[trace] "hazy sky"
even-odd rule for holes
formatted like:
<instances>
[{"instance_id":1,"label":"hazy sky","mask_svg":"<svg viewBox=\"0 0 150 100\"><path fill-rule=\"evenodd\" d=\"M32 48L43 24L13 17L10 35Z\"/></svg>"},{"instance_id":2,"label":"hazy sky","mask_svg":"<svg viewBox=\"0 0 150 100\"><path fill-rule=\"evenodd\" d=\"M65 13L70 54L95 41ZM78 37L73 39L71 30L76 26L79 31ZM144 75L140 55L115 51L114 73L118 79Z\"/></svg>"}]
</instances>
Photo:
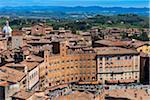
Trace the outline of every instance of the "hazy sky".
<instances>
[{"instance_id":1,"label":"hazy sky","mask_svg":"<svg viewBox=\"0 0 150 100\"><path fill-rule=\"evenodd\" d=\"M0 6L33 6L37 5L37 6L41 5L46 6L99 6L112 7L116 6L114 7L150 7L148 6L149 0L0 0Z\"/></svg>"}]
</instances>

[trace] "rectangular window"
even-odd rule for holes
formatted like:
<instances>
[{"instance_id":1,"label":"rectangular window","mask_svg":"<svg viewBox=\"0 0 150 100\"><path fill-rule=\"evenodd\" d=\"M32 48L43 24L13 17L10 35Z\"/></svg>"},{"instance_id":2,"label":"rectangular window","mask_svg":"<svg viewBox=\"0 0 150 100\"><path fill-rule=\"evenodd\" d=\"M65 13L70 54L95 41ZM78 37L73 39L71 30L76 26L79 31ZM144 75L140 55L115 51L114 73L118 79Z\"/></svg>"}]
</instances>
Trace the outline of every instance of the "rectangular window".
<instances>
[{"instance_id":1,"label":"rectangular window","mask_svg":"<svg viewBox=\"0 0 150 100\"><path fill-rule=\"evenodd\" d=\"M135 68L138 69L138 65L136 65Z\"/></svg>"},{"instance_id":2,"label":"rectangular window","mask_svg":"<svg viewBox=\"0 0 150 100\"><path fill-rule=\"evenodd\" d=\"M120 60L120 56L119 57L118 55L117 60Z\"/></svg>"},{"instance_id":3,"label":"rectangular window","mask_svg":"<svg viewBox=\"0 0 150 100\"><path fill-rule=\"evenodd\" d=\"M95 75L95 72L92 72L93 75Z\"/></svg>"},{"instance_id":4,"label":"rectangular window","mask_svg":"<svg viewBox=\"0 0 150 100\"><path fill-rule=\"evenodd\" d=\"M109 57L106 57L106 60L109 60Z\"/></svg>"},{"instance_id":5,"label":"rectangular window","mask_svg":"<svg viewBox=\"0 0 150 100\"><path fill-rule=\"evenodd\" d=\"M103 72L103 70L101 66L100 68L100 72Z\"/></svg>"},{"instance_id":6,"label":"rectangular window","mask_svg":"<svg viewBox=\"0 0 150 100\"><path fill-rule=\"evenodd\" d=\"M132 56L129 56L129 59L132 59Z\"/></svg>"},{"instance_id":7,"label":"rectangular window","mask_svg":"<svg viewBox=\"0 0 150 100\"><path fill-rule=\"evenodd\" d=\"M64 67L61 69L64 70Z\"/></svg>"},{"instance_id":8,"label":"rectangular window","mask_svg":"<svg viewBox=\"0 0 150 100\"><path fill-rule=\"evenodd\" d=\"M112 67L110 67L110 71L112 71Z\"/></svg>"},{"instance_id":9,"label":"rectangular window","mask_svg":"<svg viewBox=\"0 0 150 100\"><path fill-rule=\"evenodd\" d=\"M126 61L128 58L126 55L125 57Z\"/></svg>"},{"instance_id":10,"label":"rectangular window","mask_svg":"<svg viewBox=\"0 0 150 100\"><path fill-rule=\"evenodd\" d=\"M102 57L99 57L99 60L102 60Z\"/></svg>"},{"instance_id":11,"label":"rectangular window","mask_svg":"<svg viewBox=\"0 0 150 100\"><path fill-rule=\"evenodd\" d=\"M106 74L106 77L108 77L108 74Z\"/></svg>"},{"instance_id":12,"label":"rectangular window","mask_svg":"<svg viewBox=\"0 0 150 100\"><path fill-rule=\"evenodd\" d=\"M64 63L64 60L61 62Z\"/></svg>"},{"instance_id":13,"label":"rectangular window","mask_svg":"<svg viewBox=\"0 0 150 100\"><path fill-rule=\"evenodd\" d=\"M105 70L108 71L108 67L106 67Z\"/></svg>"}]
</instances>

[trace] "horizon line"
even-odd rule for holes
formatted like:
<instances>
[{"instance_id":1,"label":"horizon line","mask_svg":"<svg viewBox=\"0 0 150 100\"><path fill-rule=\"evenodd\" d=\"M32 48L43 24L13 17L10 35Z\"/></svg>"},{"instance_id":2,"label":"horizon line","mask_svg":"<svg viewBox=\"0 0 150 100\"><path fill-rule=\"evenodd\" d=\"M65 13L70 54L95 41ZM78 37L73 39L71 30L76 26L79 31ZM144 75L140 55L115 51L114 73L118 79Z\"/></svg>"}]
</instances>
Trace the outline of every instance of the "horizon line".
<instances>
[{"instance_id":1,"label":"horizon line","mask_svg":"<svg viewBox=\"0 0 150 100\"><path fill-rule=\"evenodd\" d=\"M15 8L16 7L39 7L37 6L44 7L73 7L71 8L78 7L96 7L109 8L138 8L136 9L141 8L146 8L150 9L149 5L148 7L132 7L131 5L131 7L117 6L57 6L43 5L31 5L17 6L1 6L0 4L0 8L11 7Z\"/></svg>"}]
</instances>

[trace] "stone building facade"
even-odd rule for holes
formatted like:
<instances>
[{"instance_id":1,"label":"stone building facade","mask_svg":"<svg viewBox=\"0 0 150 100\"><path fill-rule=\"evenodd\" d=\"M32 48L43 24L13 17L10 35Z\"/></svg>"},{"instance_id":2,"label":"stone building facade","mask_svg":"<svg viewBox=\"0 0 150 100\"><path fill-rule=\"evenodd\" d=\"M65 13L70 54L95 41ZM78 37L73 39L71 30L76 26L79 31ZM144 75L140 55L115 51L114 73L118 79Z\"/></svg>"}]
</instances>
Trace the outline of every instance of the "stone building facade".
<instances>
[{"instance_id":1,"label":"stone building facade","mask_svg":"<svg viewBox=\"0 0 150 100\"><path fill-rule=\"evenodd\" d=\"M48 64L47 69L47 80L49 84L48 83L47 87L51 87L63 84L75 82L84 81L95 81L97 80L96 75L96 59L95 61L96 54L93 50L80 48L73 49L68 47L66 42L60 42L59 47L60 49L58 54L53 54L52 51L45 51L45 60L47 63Z\"/></svg>"}]
</instances>

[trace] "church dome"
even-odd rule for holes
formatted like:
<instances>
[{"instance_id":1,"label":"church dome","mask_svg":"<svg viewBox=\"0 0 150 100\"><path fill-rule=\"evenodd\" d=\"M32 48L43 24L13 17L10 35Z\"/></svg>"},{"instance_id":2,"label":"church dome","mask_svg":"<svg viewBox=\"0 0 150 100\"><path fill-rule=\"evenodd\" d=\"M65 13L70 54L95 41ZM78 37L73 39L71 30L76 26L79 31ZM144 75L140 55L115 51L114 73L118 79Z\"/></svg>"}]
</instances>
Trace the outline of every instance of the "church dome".
<instances>
[{"instance_id":1,"label":"church dome","mask_svg":"<svg viewBox=\"0 0 150 100\"><path fill-rule=\"evenodd\" d=\"M12 30L10 26L4 26L3 29L3 33L12 33Z\"/></svg>"}]
</instances>

